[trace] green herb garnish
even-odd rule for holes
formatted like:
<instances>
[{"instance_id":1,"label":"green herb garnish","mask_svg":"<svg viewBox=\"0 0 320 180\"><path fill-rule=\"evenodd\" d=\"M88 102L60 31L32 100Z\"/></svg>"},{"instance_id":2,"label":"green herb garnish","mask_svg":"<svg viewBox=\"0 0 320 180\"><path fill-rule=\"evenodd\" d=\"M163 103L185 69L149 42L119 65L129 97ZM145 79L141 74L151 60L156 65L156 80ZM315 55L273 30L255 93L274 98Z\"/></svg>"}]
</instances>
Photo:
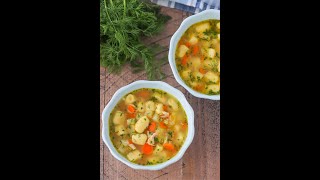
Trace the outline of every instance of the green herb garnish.
<instances>
[{"instance_id":1,"label":"green herb garnish","mask_svg":"<svg viewBox=\"0 0 320 180\"><path fill-rule=\"evenodd\" d=\"M158 100L154 97L151 97L149 100L154 102Z\"/></svg>"},{"instance_id":2,"label":"green herb garnish","mask_svg":"<svg viewBox=\"0 0 320 180\"><path fill-rule=\"evenodd\" d=\"M209 90L208 95L217 95L221 93L219 92L214 92L211 90Z\"/></svg>"},{"instance_id":3,"label":"green herb garnish","mask_svg":"<svg viewBox=\"0 0 320 180\"><path fill-rule=\"evenodd\" d=\"M166 16L160 13L160 6L151 3L146 1L134 0L129 1L125 0L100 0L100 64L108 69L108 71L115 73L120 72L123 66L128 63L133 67L133 72L138 72L142 70L146 71L148 79L150 80L163 78L163 74L159 68L160 61L155 59L155 52L165 48L155 45L150 45L146 46L141 40L142 37L154 35L162 30L165 23L172 17Z\"/></svg>"}]
</instances>

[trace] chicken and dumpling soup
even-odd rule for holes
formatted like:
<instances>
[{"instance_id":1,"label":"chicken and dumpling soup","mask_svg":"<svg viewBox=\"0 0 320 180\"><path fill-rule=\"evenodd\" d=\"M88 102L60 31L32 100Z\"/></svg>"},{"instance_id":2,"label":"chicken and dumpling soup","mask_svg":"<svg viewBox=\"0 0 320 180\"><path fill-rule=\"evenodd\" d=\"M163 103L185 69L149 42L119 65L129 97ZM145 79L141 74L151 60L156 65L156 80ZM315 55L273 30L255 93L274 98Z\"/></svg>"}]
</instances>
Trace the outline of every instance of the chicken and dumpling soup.
<instances>
[{"instance_id":1,"label":"chicken and dumpling soup","mask_svg":"<svg viewBox=\"0 0 320 180\"><path fill-rule=\"evenodd\" d=\"M150 165L162 163L170 159L177 154L184 143L188 133L188 123L186 113L178 100L171 95L161 90L157 89L143 88L134 91L128 94L121 99L110 114L109 125L110 138L114 146L118 152L132 162L141 165Z\"/></svg>"},{"instance_id":2,"label":"chicken and dumpling soup","mask_svg":"<svg viewBox=\"0 0 320 180\"><path fill-rule=\"evenodd\" d=\"M175 59L176 63L180 76L187 85L196 91L204 94L211 95L215 95L220 94L220 20L211 19L197 23L189 27L183 35L179 41L177 47L175 55Z\"/></svg>"}]
</instances>

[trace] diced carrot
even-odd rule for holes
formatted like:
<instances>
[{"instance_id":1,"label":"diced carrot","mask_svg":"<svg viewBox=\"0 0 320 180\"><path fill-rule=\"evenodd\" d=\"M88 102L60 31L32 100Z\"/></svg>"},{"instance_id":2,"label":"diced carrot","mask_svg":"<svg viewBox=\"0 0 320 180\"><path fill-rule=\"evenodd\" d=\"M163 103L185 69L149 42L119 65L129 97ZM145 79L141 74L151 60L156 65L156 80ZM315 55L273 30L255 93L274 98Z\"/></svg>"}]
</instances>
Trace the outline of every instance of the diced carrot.
<instances>
[{"instance_id":1,"label":"diced carrot","mask_svg":"<svg viewBox=\"0 0 320 180\"><path fill-rule=\"evenodd\" d=\"M182 59L181 63L184 67L187 63L188 57L186 54Z\"/></svg>"},{"instance_id":2,"label":"diced carrot","mask_svg":"<svg viewBox=\"0 0 320 180\"><path fill-rule=\"evenodd\" d=\"M168 110L168 106L167 105L163 105L163 110L167 112Z\"/></svg>"},{"instance_id":3,"label":"diced carrot","mask_svg":"<svg viewBox=\"0 0 320 180\"><path fill-rule=\"evenodd\" d=\"M142 152L147 155L152 154L153 150L153 147L150 145L146 143L145 143L143 147L142 148Z\"/></svg>"},{"instance_id":4,"label":"diced carrot","mask_svg":"<svg viewBox=\"0 0 320 180\"><path fill-rule=\"evenodd\" d=\"M182 128L185 129L186 129L188 125L186 124L188 123L182 123Z\"/></svg>"},{"instance_id":5,"label":"diced carrot","mask_svg":"<svg viewBox=\"0 0 320 180\"><path fill-rule=\"evenodd\" d=\"M134 105L129 104L127 108L129 113L134 113L135 112L135 108Z\"/></svg>"},{"instance_id":6,"label":"diced carrot","mask_svg":"<svg viewBox=\"0 0 320 180\"><path fill-rule=\"evenodd\" d=\"M186 46L189 47L191 46L190 42L186 42Z\"/></svg>"},{"instance_id":7,"label":"diced carrot","mask_svg":"<svg viewBox=\"0 0 320 180\"><path fill-rule=\"evenodd\" d=\"M198 53L199 49L199 47L198 46L194 46L193 51L193 55L196 55Z\"/></svg>"},{"instance_id":8,"label":"diced carrot","mask_svg":"<svg viewBox=\"0 0 320 180\"><path fill-rule=\"evenodd\" d=\"M199 68L199 72L203 74L207 73L206 72L206 70L202 68Z\"/></svg>"},{"instance_id":9,"label":"diced carrot","mask_svg":"<svg viewBox=\"0 0 320 180\"><path fill-rule=\"evenodd\" d=\"M140 92L139 90L138 96L142 97L143 98L148 98L150 96L150 92L147 90L141 90Z\"/></svg>"},{"instance_id":10,"label":"diced carrot","mask_svg":"<svg viewBox=\"0 0 320 180\"><path fill-rule=\"evenodd\" d=\"M204 84L198 84L195 88L196 90L201 91L204 89Z\"/></svg>"},{"instance_id":11,"label":"diced carrot","mask_svg":"<svg viewBox=\"0 0 320 180\"><path fill-rule=\"evenodd\" d=\"M150 124L148 129L149 129L150 132L155 132L156 128L156 123L155 122L151 122L151 124Z\"/></svg>"},{"instance_id":12,"label":"diced carrot","mask_svg":"<svg viewBox=\"0 0 320 180\"><path fill-rule=\"evenodd\" d=\"M129 144L133 144L132 140L130 139L128 140Z\"/></svg>"},{"instance_id":13,"label":"diced carrot","mask_svg":"<svg viewBox=\"0 0 320 180\"><path fill-rule=\"evenodd\" d=\"M136 117L136 113L127 113L127 118L135 118Z\"/></svg>"},{"instance_id":14,"label":"diced carrot","mask_svg":"<svg viewBox=\"0 0 320 180\"><path fill-rule=\"evenodd\" d=\"M159 123L161 128L166 129L168 128L164 122L161 122Z\"/></svg>"},{"instance_id":15,"label":"diced carrot","mask_svg":"<svg viewBox=\"0 0 320 180\"><path fill-rule=\"evenodd\" d=\"M175 149L173 145L174 144L168 143L164 143L163 146L165 149L172 151Z\"/></svg>"}]
</instances>

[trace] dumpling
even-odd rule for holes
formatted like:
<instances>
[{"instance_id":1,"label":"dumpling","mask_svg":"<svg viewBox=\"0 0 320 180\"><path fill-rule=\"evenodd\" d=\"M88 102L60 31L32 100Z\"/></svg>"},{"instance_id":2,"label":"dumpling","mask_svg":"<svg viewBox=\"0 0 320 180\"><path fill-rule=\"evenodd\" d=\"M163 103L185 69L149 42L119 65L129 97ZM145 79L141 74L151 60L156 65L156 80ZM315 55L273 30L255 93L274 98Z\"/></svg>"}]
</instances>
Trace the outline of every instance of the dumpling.
<instances>
[{"instance_id":1,"label":"dumpling","mask_svg":"<svg viewBox=\"0 0 320 180\"><path fill-rule=\"evenodd\" d=\"M177 52L177 56L180 58L182 58L186 53L189 49L188 47L184 45L180 45Z\"/></svg>"},{"instance_id":2,"label":"dumpling","mask_svg":"<svg viewBox=\"0 0 320 180\"><path fill-rule=\"evenodd\" d=\"M174 99L170 98L168 101L169 106L171 106L171 108L175 111L177 111L179 107L178 108L178 104Z\"/></svg>"},{"instance_id":3,"label":"dumpling","mask_svg":"<svg viewBox=\"0 0 320 180\"><path fill-rule=\"evenodd\" d=\"M125 100L126 105L127 104L131 104L135 102L136 101L136 97L134 95L131 94L127 95L127 96Z\"/></svg>"},{"instance_id":4,"label":"dumpling","mask_svg":"<svg viewBox=\"0 0 320 180\"><path fill-rule=\"evenodd\" d=\"M142 158L142 152L141 154L139 150L135 150L127 154L127 159L128 157L129 161L134 161L138 160Z\"/></svg>"},{"instance_id":5,"label":"dumpling","mask_svg":"<svg viewBox=\"0 0 320 180\"><path fill-rule=\"evenodd\" d=\"M210 25L209 22L204 22L206 23L202 23L196 26L196 28L195 28L197 32L201 33L206 31L210 29Z\"/></svg>"},{"instance_id":6,"label":"dumpling","mask_svg":"<svg viewBox=\"0 0 320 180\"><path fill-rule=\"evenodd\" d=\"M132 135L132 142L135 144L140 145L144 145L147 139L147 135L145 134L134 134L136 135Z\"/></svg>"},{"instance_id":7,"label":"dumpling","mask_svg":"<svg viewBox=\"0 0 320 180\"><path fill-rule=\"evenodd\" d=\"M144 116L142 117L136 122L135 127L136 132L141 133L147 128L149 124L149 120L148 117Z\"/></svg>"},{"instance_id":8,"label":"dumpling","mask_svg":"<svg viewBox=\"0 0 320 180\"><path fill-rule=\"evenodd\" d=\"M114 125L123 124L125 120L125 116L123 112L121 111L116 111L114 116L113 119L113 123L116 124Z\"/></svg>"},{"instance_id":9,"label":"dumpling","mask_svg":"<svg viewBox=\"0 0 320 180\"><path fill-rule=\"evenodd\" d=\"M215 73L211 71L208 71L204 76L204 77L207 83L208 82L209 83L210 82L217 83L219 80L219 76Z\"/></svg>"}]
</instances>

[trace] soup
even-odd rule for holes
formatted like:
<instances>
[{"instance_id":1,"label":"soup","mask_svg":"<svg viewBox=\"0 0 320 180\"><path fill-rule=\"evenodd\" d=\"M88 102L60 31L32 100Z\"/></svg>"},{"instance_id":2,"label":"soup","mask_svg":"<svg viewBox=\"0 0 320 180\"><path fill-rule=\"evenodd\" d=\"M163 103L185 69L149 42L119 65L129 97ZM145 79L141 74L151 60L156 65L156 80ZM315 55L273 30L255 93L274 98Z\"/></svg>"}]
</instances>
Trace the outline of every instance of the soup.
<instances>
[{"instance_id":1,"label":"soup","mask_svg":"<svg viewBox=\"0 0 320 180\"><path fill-rule=\"evenodd\" d=\"M197 23L188 28L179 41L177 47L175 55L175 59L178 71L180 76L187 85L196 91L204 94L211 95L215 95L220 94L220 20L208 20Z\"/></svg>"},{"instance_id":2,"label":"soup","mask_svg":"<svg viewBox=\"0 0 320 180\"><path fill-rule=\"evenodd\" d=\"M118 152L130 161L140 165L150 165L162 163L170 159L175 156L182 146L187 136L188 130L188 123L186 113L178 100L171 95L161 90L155 89L145 88L143 89L136 90L128 94L121 99L110 114L109 124L110 134L110 138L114 146Z\"/></svg>"}]
</instances>

